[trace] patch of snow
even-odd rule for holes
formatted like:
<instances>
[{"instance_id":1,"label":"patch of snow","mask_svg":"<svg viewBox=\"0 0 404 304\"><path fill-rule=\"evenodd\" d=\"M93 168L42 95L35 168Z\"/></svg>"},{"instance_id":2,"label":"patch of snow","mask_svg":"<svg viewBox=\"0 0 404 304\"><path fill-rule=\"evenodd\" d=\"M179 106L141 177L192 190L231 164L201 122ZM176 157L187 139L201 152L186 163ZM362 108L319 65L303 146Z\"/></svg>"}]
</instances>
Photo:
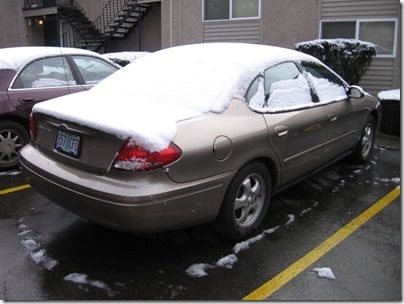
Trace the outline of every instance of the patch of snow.
<instances>
[{"instance_id":1,"label":"patch of snow","mask_svg":"<svg viewBox=\"0 0 404 304\"><path fill-rule=\"evenodd\" d=\"M265 235L274 233L280 226L276 226L276 227L265 230L260 234L245 241L236 244L233 248L233 254L230 254L220 259L214 264L203 263L199 263L191 265L186 271L189 276L196 277L202 277L208 275L207 270L210 269L217 267L223 267L227 269L232 269L234 264L238 262L237 254L241 251L248 249L249 245L262 239Z\"/></svg>"},{"instance_id":2,"label":"patch of snow","mask_svg":"<svg viewBox=\"0 0 404 304\"><path fill-rule=\"evenodd\" d=\"M294 222L295 220L295 215L293 214L288 214L288 218L289 218L286 224L284 225L287 226Z\"/></svg>"},{"instance_id":3,"label":"patch of snow","mask_svg":"<svg viewBox=\"0 0 404 304\"><path fill-rule=\"evenodd\" d=\"M31 233L33 231L29 229L25 230L23 230L19 233L16 235L22 237L27 235Z\"/></svg>"},{"instance_id":4,"label":"patch of snow","mask_svg":"<svg viewBox=\"0 0 404 304\"><path fill-rule=\"evenodd\" d=\"M0 172L0 176L13 176L21 174L21 170L10 170L8 171Z\"/></svg>"},{"instance_id":5,"label":"patch of snow","mask_svg":"<svg viewBox=\"0 0 404 304\"><path fill-rule=\"evenodd\" d=\"M51 258L46 255L46 250L44 249L40 249L39 251L30 253L31 259L37 264L42 264L47 270L51 270L56 266L58 265L58 261L55 260Z\"/></svg>"},{"instance_id":6,"label":"patch of snow","mask_svg":"<svg viewBox=\"0 0 404 304\"><path fill-rule=\"evenodd\" d=\"M315 272L317 272L318 276L318 277L322 278L326 278L331 280L335 280L336 278L333 273L331 269L327 267L317 267L312 270Z\"/></svg>"},{"instance_id":7,"label":"patch of snow","mask_svg":"<svg viewBox=\"0 0 404 304\"><path fill-rule=\"evenodd\" d=\"M390 178L392 179L386 178L377 178L377 180L388 183L392 182L390 183L400 184L401 179L400 177L396 177L394 178Z\"/></svg>"},{"instance_id":8,"label":"patch of snow","mask_svg":"<svg viewBox=\"0 0 404 304\"><path fill-rule=\"evenodd\" d=\"M380 100L385 100L400 101L400 89L394 89L396 90L391 90L383 91L379 93L378 92L377 98Z\"/></svg>"},{"instance_id":9,"label":"patch of snow","mask_svg":"<svg viewBox=\"0 0 404 304\"><path fill-rule=\"evenodd\" d=\"M218 261L216 263L217 266L222 267L229 269L232 269L234 264L239 260L235 254L231 254L227 256L222 258Z\"/></svg>"},{"instance_id":10,"label":"patch of snow","mask_svg":"<svg viewBox=\"0 0 404 304\"><path fill-rule=\"evenodd\" d=\"M245 241L238 243L234 246L233 251L236 255L237 254L241 251L248 249L249 249L250 244L254 243L261 240L264 237L265 233L262 233Z\"/></svg>"},{"instance_id":11,"label":"patch of snow","mask_svg":"<svg viewBox=\"0 0 404 304\"><path fill-rule=\"evenodd\" d=\"M186 272L189 276L196 277L201 277L206 276L208 275L206 271L208 269L212 268L212 266L208 264L204 263L198 263L191 265L187 270L186 268Z\"/></svg>"},{"instance_id":12,"label":"patch of snow","mask_svg":"<svg viewBox=\"0 0 404 304\"><path fill-rule=\"evenodd\" d=\"M21 244L29 251L33 251L38 249L42 246L40 244L35 241L35 240L31 238L29 238L21 240Z\"/></svg>"},{"instance_id":13,"label":"patch of snow","mask_svg":"<svg viewBox=\"0 0 404 304\"><path fill-rule=\"evenodd\" d=\"M87 285L102 289L106 292L109 297L113 297L118 293L114 291L108 286L108 285L103 282L99 280L91 280L89 279L87 274L79 273L72 273L64 277L64 280L67 281L74 282L72 283Z\"/></svg>"}]
</instances>

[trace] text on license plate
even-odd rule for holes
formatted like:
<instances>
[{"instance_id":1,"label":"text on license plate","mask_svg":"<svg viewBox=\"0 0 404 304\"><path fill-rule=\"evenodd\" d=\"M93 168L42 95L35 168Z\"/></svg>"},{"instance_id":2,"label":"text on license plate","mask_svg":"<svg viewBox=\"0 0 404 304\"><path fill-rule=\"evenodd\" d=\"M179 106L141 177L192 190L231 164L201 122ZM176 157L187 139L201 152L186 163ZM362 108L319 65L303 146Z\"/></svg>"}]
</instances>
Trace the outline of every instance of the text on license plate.
<instances>
[{"instance_id":1,"label":"text on license plate","mask_svg":"<svg viewBox=\"0 0 404 304\"><path fill-rule=\"evenodd\" d=\"M62 130L58 130L57 133L55 145L55 149L61 152L74 157L78 158L80 155L81 141L81 137L80 135L76 135L66 131Z\"/></svg>"}]
</instances>

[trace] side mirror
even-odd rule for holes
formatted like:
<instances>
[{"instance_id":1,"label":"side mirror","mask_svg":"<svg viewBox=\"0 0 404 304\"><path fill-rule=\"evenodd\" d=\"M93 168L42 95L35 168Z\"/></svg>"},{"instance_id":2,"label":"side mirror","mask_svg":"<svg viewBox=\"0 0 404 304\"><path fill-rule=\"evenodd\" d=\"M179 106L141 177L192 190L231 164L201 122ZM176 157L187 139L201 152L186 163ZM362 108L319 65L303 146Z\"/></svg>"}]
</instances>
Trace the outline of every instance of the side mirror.
<instances>
[{"instance_id":1,"label":"side mirror","mask_svg":"<svg viewBox=\"0 0 404 304\"><path fill-rule=\"evenodd\" d=\"M350 86L348 90L348 96L351 98L356 98L356 99L364 97L365 94L363 89L361 87L353 85L354 86Z\"/></svg>"}]
</instances>

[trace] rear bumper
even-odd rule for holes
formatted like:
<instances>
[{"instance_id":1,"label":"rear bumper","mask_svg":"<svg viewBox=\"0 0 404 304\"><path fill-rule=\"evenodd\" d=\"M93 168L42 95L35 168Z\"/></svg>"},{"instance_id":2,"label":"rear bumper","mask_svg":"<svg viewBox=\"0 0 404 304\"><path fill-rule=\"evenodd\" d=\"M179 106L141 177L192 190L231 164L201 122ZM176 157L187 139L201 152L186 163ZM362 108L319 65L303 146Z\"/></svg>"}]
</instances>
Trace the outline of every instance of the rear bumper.
<instances>
[{"instance_id":1,"label":"rear bumper","mask_svg":"<svg viewBox=\"0 0 404 304\"><path fill-rule=\"evenodd\" d=\"M110 172L104 175L94 174L67 166L48 157L31 145L28 145L22 149L20 159L23 171L32 187L53 202L70 211L99 224L120 230L142 234L175 229L209 222L213 220L219 212L220 206L227 188L235 172L231 172L193 182L179 184L174 182L161 170L150 173L136 173Z\"/></svg>"}]
</instances>

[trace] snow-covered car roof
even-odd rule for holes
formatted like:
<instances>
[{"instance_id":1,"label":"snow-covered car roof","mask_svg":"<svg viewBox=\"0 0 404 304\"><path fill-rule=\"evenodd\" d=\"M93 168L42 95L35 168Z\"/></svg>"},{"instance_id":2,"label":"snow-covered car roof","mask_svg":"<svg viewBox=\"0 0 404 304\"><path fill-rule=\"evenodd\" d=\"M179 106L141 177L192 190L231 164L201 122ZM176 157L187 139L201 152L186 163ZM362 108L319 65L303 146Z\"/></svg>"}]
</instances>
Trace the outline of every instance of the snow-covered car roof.
<instances>
[{"instance_id":1,"label":"snow-covered car roof","mask_svg":"<svg viewBox=\"0 0 404 304\"><path fill-rule=\"evenodd\" d=\"M157 151L163 149L175 138L178 122L202 115L209 112L220 113L226 109L233 98L243 98L244 94L254 77L270 66L288 60L320 62L307 54L282 48L261 45L233 43L209 43L180 46L159 51L148 55L133 62L104 80L87 92L66 96L38 104L34 107L34 111L50 115L57 118L93 128L125 138L130 137L150 151Z\"/></svg>"},{"instance_id":2,"label":"snow-covered car roof","mask_svg":"<svg viewBox=\"0 0 404 304\"><path fill-rule=\"evenodd\" d=\"M90 51L76 48L54 47L31 46L29 47L20 47L4 48L0 49L0 69L10 69L18 71L22 67L29 62L33 60L49 56L66 55L70 54L81 55L88 55L95 56L104 59L106 59L97 53Z\"/></svg>"}]
</instances>

